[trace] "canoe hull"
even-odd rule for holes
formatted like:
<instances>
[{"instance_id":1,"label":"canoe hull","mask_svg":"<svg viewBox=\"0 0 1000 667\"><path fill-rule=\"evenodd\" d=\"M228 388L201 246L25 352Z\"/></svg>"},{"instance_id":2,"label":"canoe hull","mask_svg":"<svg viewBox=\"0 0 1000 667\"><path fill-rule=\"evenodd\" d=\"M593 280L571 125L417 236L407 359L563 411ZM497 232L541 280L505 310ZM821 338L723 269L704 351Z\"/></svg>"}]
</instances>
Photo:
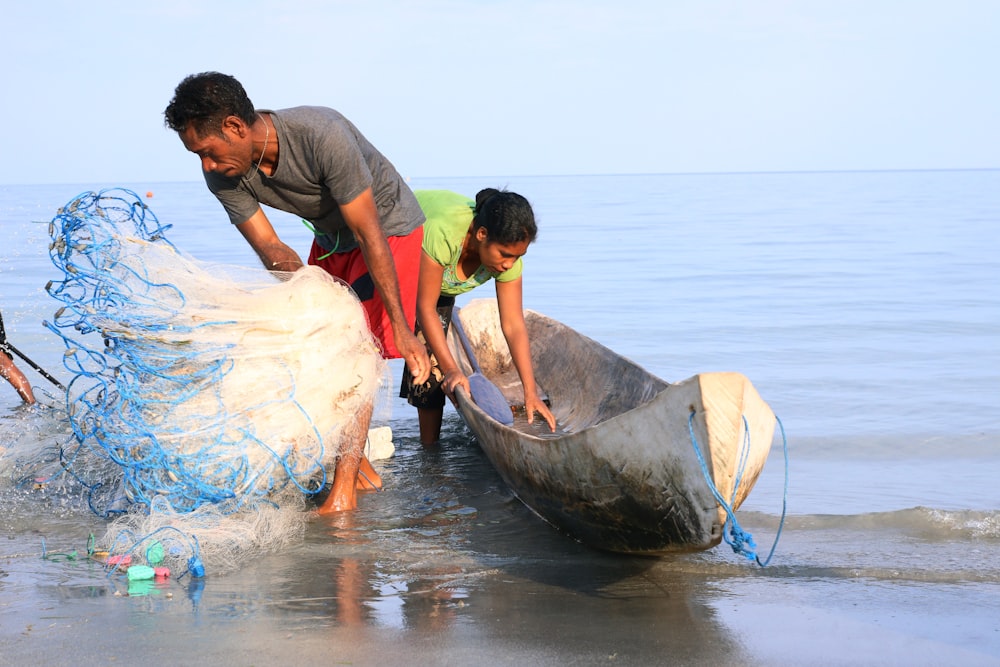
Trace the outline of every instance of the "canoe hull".
<instances>
[{"instance_id":1,"label":"canoe hull","mask_svg":"<svg viewBox=\"0 0 1000 667\"><path fill-rule=\"evenodd\" d=\"M726 516L704 476L707 468L719 493L735 509L745 499L763 468L773 437L776 418L746 377L738 373L704 373L670 385L624 358L562 324L531 311L526 311L536 380L549 397L561 429L555 438L519 419L511 428L492 419L461 392L457 399L459 411L498 473L521 501L549 523L587 545L607 551L647 555L709 549L720 542ZM512 403L524 402L499 326L495 300L475 300L459 312L484 374L499 385ZM467 361L457 342L449 340L456 359Z\"/></svg>"}]
</instances>

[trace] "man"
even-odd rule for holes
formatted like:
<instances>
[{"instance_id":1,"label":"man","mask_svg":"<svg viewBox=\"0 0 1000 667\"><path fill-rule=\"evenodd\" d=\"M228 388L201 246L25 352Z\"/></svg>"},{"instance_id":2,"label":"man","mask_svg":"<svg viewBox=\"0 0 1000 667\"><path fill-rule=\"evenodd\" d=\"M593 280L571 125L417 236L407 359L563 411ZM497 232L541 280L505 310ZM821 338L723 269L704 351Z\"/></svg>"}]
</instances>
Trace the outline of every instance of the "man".
<instances>
[{"instance_id":1,"label":"man","mask_svg":"<svg viewBox=\"0 0 1000 667\"><path fill-rule=\"evenodd\" d=\"M177 132L186 149L199 156L208 187L222 203L231 220L270 271L294 271L304 266L298 254L280 239L259 204L293 213L309 223L316 234L308 261L350 284L361 300L373 334L380 340L385 358L404 358L414 377L425 381L431 369L428 354L413 332L424 216L415 198L391 163L341 114L326 107L297 107L275 111L255 109L241 84L231 76L214 72L190 75L180 83L164 113L166 126ZM355 508L359 465L377 488L380 482L362 454L371 414L371 406L362 418L359 439L339 454L331 492L319 511L325 513Z\"/></svg>"}]
</instances>

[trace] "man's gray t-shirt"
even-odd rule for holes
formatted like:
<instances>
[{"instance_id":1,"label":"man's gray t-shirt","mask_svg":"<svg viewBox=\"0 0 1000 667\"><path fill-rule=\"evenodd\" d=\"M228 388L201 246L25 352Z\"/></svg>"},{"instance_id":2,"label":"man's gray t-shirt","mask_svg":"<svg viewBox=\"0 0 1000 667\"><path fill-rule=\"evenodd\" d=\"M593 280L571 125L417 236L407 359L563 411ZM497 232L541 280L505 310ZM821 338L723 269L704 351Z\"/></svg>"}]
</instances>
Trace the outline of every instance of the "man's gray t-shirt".
<instances>
[{"instance_id":1,"label":"man's gray t-shirt","mask_svg":"<svg viewBox=\"0 0 1000 667\"><path fill-rule=\"evenodd\" d=\"M357 248L357 243L341 216L339 205L350 203L368 187L372 188L382 228L387 237L409 234L423 223L424 216L414 195L389 160L378 151L347 118L331 108L303 106L276 111L259 110L270 115L279 141L279 160L270 178L255 170L250 177L228 177L208 172L204 173L207 185L224 206L233 224L241 224L250 218L261 204L297 215L310 222L317 232L326 235L317 237L323 247L341 252Z\"/></svg>"}]
</instances>

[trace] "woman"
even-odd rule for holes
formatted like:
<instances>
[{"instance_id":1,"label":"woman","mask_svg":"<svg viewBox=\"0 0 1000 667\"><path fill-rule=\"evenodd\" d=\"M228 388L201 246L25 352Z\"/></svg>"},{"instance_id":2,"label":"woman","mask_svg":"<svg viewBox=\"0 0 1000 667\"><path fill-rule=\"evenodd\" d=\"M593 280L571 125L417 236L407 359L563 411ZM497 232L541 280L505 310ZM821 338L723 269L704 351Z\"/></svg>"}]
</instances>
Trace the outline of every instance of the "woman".
<instances>
[{"instance_id":1,"label":"woman","mask_svg":"<svg viewBox=\"0 0 1000 667\"><path fill-rule=\"evenodd\" d=\"M421 443L428 447L439 440L446 392L451 396L459 385L470 393L469 381L459 368L446 343L455 297L494 279L502 329L524 389L525 408L529 424L537 411L555 431L556 420L538 394L533 373L522 303L522 257L537 234L533 211L525 198L515 193L489 188L479 192L474 203L462 195L445 190L414 191L426 217L418 286L417 309L417 333L426 343L431 353L432 370L430 380L420 385L411 384L409 371L405 369L401 396L418 409Z\"/></svg>"}]
</instances>

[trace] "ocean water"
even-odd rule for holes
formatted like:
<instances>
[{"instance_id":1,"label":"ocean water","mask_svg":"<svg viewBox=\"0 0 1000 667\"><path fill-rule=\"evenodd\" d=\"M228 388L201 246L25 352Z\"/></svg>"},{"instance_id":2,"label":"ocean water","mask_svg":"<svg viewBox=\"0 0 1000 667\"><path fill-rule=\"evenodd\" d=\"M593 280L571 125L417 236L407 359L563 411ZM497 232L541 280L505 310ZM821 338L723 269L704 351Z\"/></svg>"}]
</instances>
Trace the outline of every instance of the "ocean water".
<instances>
[{"instance_id":1,"label":"ocean water","mask_svg":"<svg viewBox=\"0 0 1000 667\"><path fill-rule=\"evenodd\" d=\"M787 487L782 444L777 442L760 481L737 516L765 554L780 534L770 565L763 569L721 546L707 552L646 560L608 555L582 547L543 523L507 492L455 412L448 410L441 447L426 451L418 445L414 412L397 400L387 415L398 451L380 466L386 490L365 496L351 517L312 520L301 539L221 577L171 582L145 595L122 595L122 586L90 563L41 559L41 549L84 550L87 533L102 530L102 521L69 497L57 504L39 502L10 479L0 479L0 665L41 650L68 659L52 642L70 635L95 659L146 651L154 659L215 655L229 665L287 656L334 656L359 665L415 659L421 663L566 664L999 664L1000 648L1000 170L686 175L647 175L410 179L413 188L449 188L471 195L484 186L503 186L525 195L534 205L541 232L525 258L525 305L568 324L671 382L705 371L735 370L746 374L782 421L787 438ZM43 286L58 276L47 255L48 223L58 208L85 190L119 186L141 193L181 250L206 261L253 265L258 262L201 182L0 186L0 303L9 341L55 376L67 379L60 341L40 325L58 307ZM46 444L60 433L57 410L21 408L14 391L0 384L0 437ZM310 234L295 218L274 213L278 233L305 255ZM53 387L20 362L45 402ZM189 638L183 650L165 638L173 631ZM111 636L83 632L89 626L114 626Z\"/></svg>"}]
</instances>

